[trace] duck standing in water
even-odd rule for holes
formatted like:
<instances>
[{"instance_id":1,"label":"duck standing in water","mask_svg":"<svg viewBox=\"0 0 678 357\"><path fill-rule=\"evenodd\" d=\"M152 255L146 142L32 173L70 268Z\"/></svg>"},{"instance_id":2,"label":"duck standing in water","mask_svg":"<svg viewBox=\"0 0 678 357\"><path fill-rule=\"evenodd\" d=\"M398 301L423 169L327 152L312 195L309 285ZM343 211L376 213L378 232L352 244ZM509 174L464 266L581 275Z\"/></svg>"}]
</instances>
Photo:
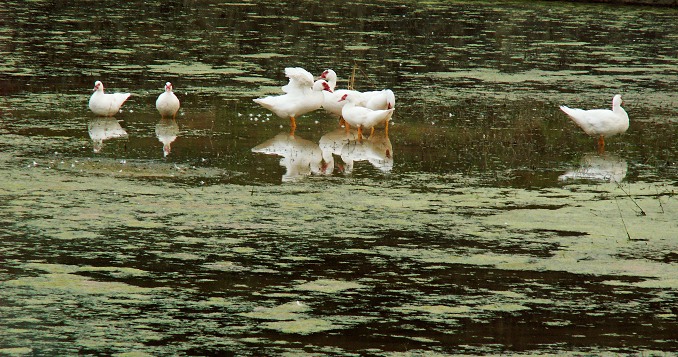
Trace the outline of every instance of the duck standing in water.
<instances>
[{"instance_id":1,"label":"duck standing in water","mask_svg":"<svg viewBox=\"0 0 678 357\"><path fill-rule=\"evenodd\" d=\"M116 93L110 94L104 93L104 87L101 81L96 81L93 90L94 92L90 98L89 105L90 110L95 114L99 116L113 116L119 112L120 108L129 97L131 93Z\"/></svg>"},{"instance_id":2,"label":"duck standing in water","mask_svg":"<svg viewBox=\"0 0 678 357\"><path fill-rule=\"evenodd\" d=\"M340 117L339 125L345 125L345 121L342 115L342 110L347 101L340 101L344 94L349 94L353 99L356 105L375 110L387 110L395 107L395 93L390 89L362 92L354 90L342 89L336 90L337 79L337 75L335 71L331 69L327 69L321 74L320 78L327 81L332 91L330 92L324 92L325 98L323 105L324 109L329 112ZM388 131L388 125L386 125L385 130ZM375 129L372 126L372 131Z\"/></svg>"},{"instance_id":3,"label":"duck standing in water","mask_svg":"<svg viewBox=\"0 0 678 357\"><path fill-rule=\"evenodd\" d=\"M156 101L156 107L163 119L164 118L170 117L175 118L176 114L180 107L180 101L173 92L173 87L170 82L166 82L165 87L165 92L159 95Z\"/></svg>"},{"instance_id":4,"label":"duck standing in water","mask_svg":"<svg viewBox=\"0 0 678 357\"><path fill-rule=\"evenodd\" d=\"M254 99L254 101L282 118L290 117L291 134L295 132L296 126L296 118L307 113L318 109L322 106L324 99L323 91L331 91L330 87L325 80L318 80L314 82L312 74L301 68L296 67L294 68L285 68L285 74L290 80L288 84L282 88L285 94Z\"/></svg>"},{"instance_id":5,"label":"duck standing in water","mask_svg":"<svg viewBox=\"0 0 678 357\"><path fill-rule=\"evenodd\" d=\"M375 110L359 105L360 99L358 96L345 93L339 101L349 101L342 107L342 115L347 124L358 127L358 141L362 141L362 134L363 128L372 128L381 123L388 125L388 122L393 114L394 108L382 110Z\"/></svg>"},{"instance_id":6,"label":"duck standing in water","mask_svg":"<svg viewBox=\"0 0 678 357\"><path fill-rule=\"evenodd\" d=\"M612 110L606 109L595 109L591 110L575 109L560 105L560 109L565 113L579 126L583 129L586 134L593 136L598 136L598 152L603 153L605 144L604 139L607 136L623 133L629 128L629 118L627 113L621 106L623 103L621 95L615 95L612 102Z\"/></svg>"}]
</instances>

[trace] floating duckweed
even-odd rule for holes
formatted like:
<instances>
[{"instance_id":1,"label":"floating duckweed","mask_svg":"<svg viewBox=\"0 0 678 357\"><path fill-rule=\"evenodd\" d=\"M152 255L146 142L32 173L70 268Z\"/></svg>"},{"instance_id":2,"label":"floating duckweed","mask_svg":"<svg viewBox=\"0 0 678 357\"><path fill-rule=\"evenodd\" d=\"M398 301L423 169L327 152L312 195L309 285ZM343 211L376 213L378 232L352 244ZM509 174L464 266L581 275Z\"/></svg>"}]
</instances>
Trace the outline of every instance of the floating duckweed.
<instances>
[{"instance_id":1,"label":"floating duckweed","mask_svg":"<svg viewBox=\"0 0 678 357\"><path fill-rule=\"evenodd\" d=\"M559 327L568 326L572 324L572 322L567 320L556 320L552 321L548 321L544 322L544 325L551 327Z\"/></svg>"},{"instance_id":2,"label":"floating duckweed","mask_svg":"<svg viewBox=\"0 0 678 357\"><path fill-rule=\"evenodd\" d=\"M86 294L87 295L127 295L134 294L138 297L150 291L150 289L142 288L122 283L114 282L102 282L93 280L79 275L59 273L53 273L35 277L26 277L8 281L2 283L2 285L16 287L28 287L40 291L59 290L78 295Z\"/></svg>"},{"instance_id":3,"label":"floating duckweed","mask_svg":"<svg viewBox=\"0 0 678 357\"><path fill-rule=\"evenodd\" d=\"M243 73L242 69L234 68L215 68L208 64L198 62L186 63L171 61L163 64L151 65L148 66L151 72L165 73L169 73L177 75L190 76L220 75L237 74Z\"/></svg>"},{"instance_id":4,"label":"floating duckweed","mask_svg":"<svg viewBox=\"0 0 678 357\"><path fill-rule=\"evenodd\" d=\"M113 356L118 357L151 357L155 355L153 354L140 351L130 351L132 352L128 352L113 354Z\"/></svg>"},{"instance_id":5,"label":"floating duckweed","mask_svg":"<svg viewBox=\"0 0 678 357\"><path fill-rule=\"evenodd\" d=\"M11 356L15 356L28 355L33 353L33 349L29 347L17 347L15 348L0 348L0 354Z\"/></svg>"},{"instance_id":6,"label":"floating duckweed","mask_svg":"<svg viewBox=\"0 0 678 357\"><path fill-rule=\"evenodd\" d=\"M89 271L94 272L108 272L113 277L118 278L141 277L148 276L149 273L146 271L138 269L126 267L98 267L86 266L78 268L78 271L87 272Z\"/></svg>"},{"instance_id":7,"label":"floating duckweed","mask_svg":"<svg viewBox=\"0 0 678 357\"><path fill-rule=\"evenodd\" d=\"M250 247L234 247L233 246L232 251L239 254L251 254L256 252L256 250L254 248Z\"/></svg>"},{"instance_id":8,"label":"floating duckweed","mask_svg":"<svg viewBox=\"0 0 678 357\"><path fill-rule=\"evenodd\" d=\"M205 268L209 269L225 271L241 271L246 269L242 266L236 263L229 261L221 261L219 262L207 263L203 265Z\"/></svg>"},{"instance_id":9,"label":"floating duckweed","mask_svg":"<svg viewBox=\"0 0 678 357\"><path fill-rule=\"evenodd\" d=\"M353 282L337 280L327 279L321 279L314 281L295 286L295 289L300 290L313 291L325 293L336 293L351 289L359 289L364 287L363 285Z\"/></svg>"},{"instance_id":10,"label":"floating duckweed","mask_svg":"<svg viewBox=\"0 0 678 357\"><path fill-rule=\"evenodd\" d=\"M283 333L307 335L309 334L344 328L342 326L333 324L333 323L322 319L314 318L304 318L304 319L285 321L279 321L263 323L262 327L267 329L276 330Z\"/></svg>"},{"instance_id":11,"label":"floating duckweed","mask_svg":"<svg viewBox=\"0 0 678 357\"><path fill-rule=\"evenodd\" d=\"M506 312L515 312L519 311L530 310L530 308L519 304L510 304L512 303L502 304L497 303L495 304L489 304L476 307L483 310L491 311Z\"/></svg>"},{"instance_id":12,"label":"floating duckweed","mask_svg":"<svg viewBox=\"0 0 678 357\"><path fill-rule=\"evenodd\" d=\"M372 49L375 48L369 45L348 45L343 47L347 50L356 51L363 51Z\"/></svg>"},{"instance_id":13,"label":"floating duckweed","mask_svg":"<svg viewBox=\"0 0 678 357\"><path fill-rule=\"evenodd\" d=\"M292 302L270 308L256 308L250 312L239 314L243 316L256 319L271 320L294 320L298 319L301 313L305 313L310 311L310 309L307 305L297 302Z\"/></svg>"},{"instance_id":14,"label":"floating duckweed","mask_svg":"<svg viewBox=\"0 0 678 357\"><path fill-rule=\"evenodd\" d=\"M248 1L230 5L217 1L117 2L115 7L68 6L57 9L48 1L11 1L12 21L1 23L3 83L0 116L0 220L2 224L0 280L0 355L343 355L402 356L611 353L662 355L675 350L676 244L676 33L675 9L589 4L522 2L332 2L323 7L307 1L301 6L273 7L273 2ZM260 95L281 93L285 65L306 66L314 75L331 65L339 75L338 89L353 83L359 91L392 87L398 96L397 125L391 128L388 150L373 158L396 157L388 175L368 159L349 166L350 156L330 153L309 177L287 182L280 157L256 156L250 149L283 131L289 136L287 122L251 101ZM632 122L628 132L607 142L608 155L587 154L596 145L558 110L560 104L603 108L621 90ZM91 82L81 85L84 77L103 80L111 91L129 89L134 94L115 118L106 121L127 134L100 147L87 104ZM160 141L154 100L167 80L174 82L182 105L170 151ZM337 127L337 120L320 110L298 118L296 134L317 151L323 138ZM612 159L623 167L616 184L558 177ZM291 153L286 159L303 164L305 155ZM104 21L85 26L91 16ZM344 151L342 138L334 150Z\"/></svg>"},{"instance_id":15,"label":"floating duckweed","mask_svg":"<svg viewBox=\"0 0 678 357\"><path fill-rule=\"evenodd\" d=\"M265 59L277 57L285 57L283 56L285 55L277 53L268 52L264 53L248 54L241 55L241 57L248 58L252 58Z\"/></svg>"},{"instance_id":16,"label":"floating duckweed","mask_svg":"<svg viewBox=\"0 0 678 357\"><path fill-rule=\"evenodd\" d=\"M468 314L474 310L471 307L463 305L456 306L436 305L407 305L400 308L399 310L406 312L423 312L431 314L450 315Z\"/></svg>"},{"instance_id":17,"label":"floating duckweed","mask_svg":"<svg viewBox=\"0 0 678 357\"><path fill-rule=\"evenodd\" d=\"M163 258L168 259L189 260L198 260L203 259L202 256L196 254L183 252L178 252L180 253L166 253L160 254Z\"/></svg>"}]
</instances>

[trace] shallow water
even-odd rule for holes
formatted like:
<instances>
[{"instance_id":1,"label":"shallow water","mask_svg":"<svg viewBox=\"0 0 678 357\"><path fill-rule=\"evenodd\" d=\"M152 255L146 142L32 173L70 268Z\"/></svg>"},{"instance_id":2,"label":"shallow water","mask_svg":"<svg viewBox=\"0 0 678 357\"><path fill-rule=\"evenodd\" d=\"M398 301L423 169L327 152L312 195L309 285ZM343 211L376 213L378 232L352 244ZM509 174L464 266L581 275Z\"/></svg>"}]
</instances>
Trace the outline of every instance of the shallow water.
<instances>
[{"instance_id":1,"label":"shallow water","mask_svg":"<svg viewBox=\"0 0 678 357\"><path fill-rule=\"evenodd\" d=\"M352 355L621 353L663 355L677 350L678 262L678 102L678 29L676 9L549 2L322 2L165 2L161 5L105 2L95 8L88 2L11 1L0 12L0 190L1 250L0 281L0 355ZM354 70L356 89L392 88L397 96L396 113L387 137L381 128L360 144L344 134L336 119L320 111L301 117L294 137L289 136L288 122L257 106L251 99L280 91L284 66L301 66L317 74L329 66L338 72L343 88ZM595 143L557 109L561 104L585 108L606 108L616 92L623 95L632 125L626 134L608 139L604 156L596 153ZM94 80L102 80L108 90L134 93L115 119L95 118L86 106ZM166 81L171 81L183 105L176 120L161 119L153 106Z\"/></svg>"}]
</instances>

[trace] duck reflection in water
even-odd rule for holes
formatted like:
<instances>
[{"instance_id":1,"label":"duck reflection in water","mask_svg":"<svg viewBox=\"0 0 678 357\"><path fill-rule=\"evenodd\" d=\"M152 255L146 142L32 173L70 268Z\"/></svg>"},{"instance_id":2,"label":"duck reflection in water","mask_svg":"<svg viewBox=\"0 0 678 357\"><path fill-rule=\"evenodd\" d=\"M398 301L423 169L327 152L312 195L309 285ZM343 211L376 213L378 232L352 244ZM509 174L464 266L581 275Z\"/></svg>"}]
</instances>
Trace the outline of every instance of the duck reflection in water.
<instances>
[{"instance_id":1,"label":"duck reflection in water","mask_svg":"<svg viewBox=\"0 0 678 357\"><path fill-rule=\"evenodd\" d=\"M170 154L171 150L171 145L177 138L180 130L177 121L173 118L162 118L156 125L155 132L158 139L163 145L163 154L165 158Z\"/></svg>"},{"instance_id":2,"label":"duck reflection in water","mask_svg":"<svg viewBox=\"0 0 678 357\"><path fill-rule=\"evenodd\" d=\"M322 152L322 156L327 168L325 174L333 174L335 167L335 163L334 156L341 156L342 150L345 145L352 141L357 141L357 130L346 130L343 128L338 128L323 135L319 141L319 146ZM337 167L339 171L343 171L343 167L337 163Z\"/></svg>"},{"instance_id":3,"label":"duck reflection in water","mask_svg":"<svg viewBox=\"0 0 678 357\"><path fill-rule=\"evenodd\" d=\"M312 174L324 174L327 166L324 162L322 152L318 144L289 133L283 132L278 134L274 137L262 143L251 149L252 152L270 155L281 156L280 165L286 168L286 172L282 177L282 182L287 182L296 181Z\"/></svg>"},{"instance_id":4,"label":"duck reflection in water","mask_svg":"<svg viewBox=\"0 0 678 357\"><path fill-rule=\"evenodd\" d=\"M627 161L613 154L608 154L586 153L580 160L580 166L576 169L568 171L559 177L559 181L580 180L585 180L611 182L619 183L624 179L627 173Z\"/></svg>"},{"instance_id":5,"label":"duck reflection in water","mask_svg":"<svg viewBox=\"0 0 678 357\"><path fill-rule=\"evenodd\" d=\"M88 132L93 144L93 152L98 153L102 150L104 141L116 138L121 138L129 136L123 127L121 126L119 121L113 117L98 117L91 119L88 123Z\"/></svg>"},{"instance_id":6,"label":"duck reflection in water","mask_svg":"<svg viewBox=\"0 0 678 357\"><path fill-rule=\"evenodd\" d=\"M365 140L356 140L346 143L341 150L341 157L346 165L345 170L346 173L351 173L355 162L358 161L368 161L376 168L384 173L388 173L392 170L394 162L393 157L393 150L391 142L386 131L375 131Z\"/></svg>"}]
</instances>

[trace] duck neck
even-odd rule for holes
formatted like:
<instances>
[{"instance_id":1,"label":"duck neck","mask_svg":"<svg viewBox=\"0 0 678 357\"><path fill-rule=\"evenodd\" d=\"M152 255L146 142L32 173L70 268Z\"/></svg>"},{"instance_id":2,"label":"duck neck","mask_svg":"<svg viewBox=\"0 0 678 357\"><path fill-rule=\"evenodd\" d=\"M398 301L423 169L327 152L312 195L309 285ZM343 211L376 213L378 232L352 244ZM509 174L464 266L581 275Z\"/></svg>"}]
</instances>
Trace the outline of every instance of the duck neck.
<instances>
[{"instance_id":1,"label":"duck neck","mask_svg":"<svg viewBox=\"0 0 678 357\"><path fill-rule=\"evenodd\" d=\"M336 77L334 77L327 80L329 86L332 91L334 91L336 87L337 81Z\"/></svg>"},{"instance_id":2,"label":"duck neck","mask_svg":"<svg viewBox=\"0 0 678 357\"><path fill-rule=\"evenodd\" d=\"M626 111L619 105L613 107L612 111L617 114L627 115Z\"/></svg>"}]
</instances>

